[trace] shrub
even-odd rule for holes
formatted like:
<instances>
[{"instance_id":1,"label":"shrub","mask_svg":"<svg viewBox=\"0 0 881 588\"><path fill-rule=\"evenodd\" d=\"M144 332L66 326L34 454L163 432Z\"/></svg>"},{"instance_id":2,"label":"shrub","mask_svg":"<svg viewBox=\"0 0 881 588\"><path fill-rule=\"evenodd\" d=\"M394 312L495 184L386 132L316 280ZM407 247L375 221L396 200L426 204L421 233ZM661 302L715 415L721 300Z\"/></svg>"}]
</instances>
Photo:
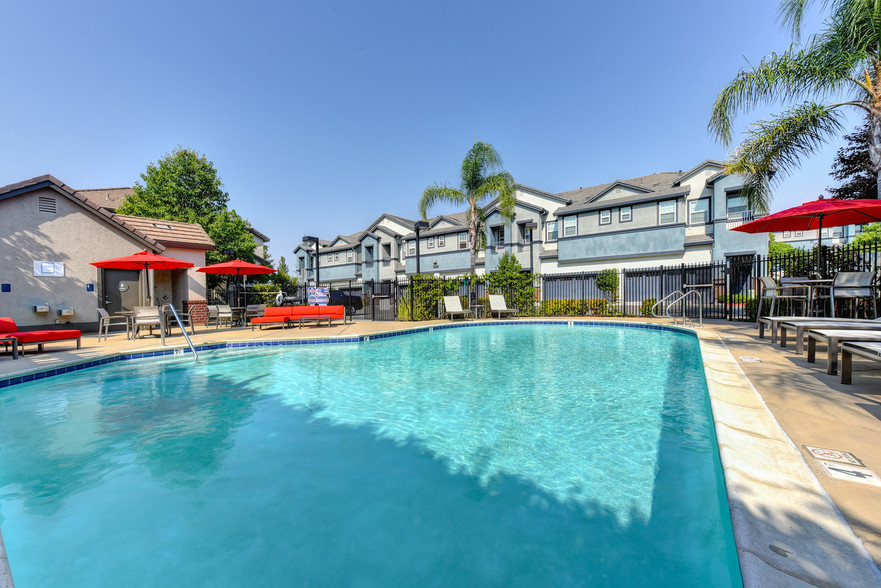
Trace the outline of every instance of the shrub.
<instances>
[{"instance_id":1,"label":"shrub","mask_svg":"<svg viewBox=\"0 0 881 588\"><path fill-rule=\"evenodd\" d=\"M596 278L596 284L599 290L607 293L611 301L616 301L619 282L618 270L611 268L600 271Z\"/></svg>"},{"instance_id":2,"label":"shrub","mask_svg":"<svg viewBox=\"0 0 881 588\"><path fill-rule=\"evenodd\" d=\"M651 297L643 300L640 307L640 312L641 316L647 317L652 316L652 308L657 302L656 298Z\"/></svg>"},{"instance_id":3,"label":"shrub","mask_svg":"<svg viewBox=\"0 0 881 588\"><path fill-rule=\"evenodd\" d=\"M602 298L595 298L582 301L579 299L566 299L548 300L542 301L540 311L543 316L576 316L591 315L610 316L619 314L607 300Z\"/></svg>"}]
</instances>

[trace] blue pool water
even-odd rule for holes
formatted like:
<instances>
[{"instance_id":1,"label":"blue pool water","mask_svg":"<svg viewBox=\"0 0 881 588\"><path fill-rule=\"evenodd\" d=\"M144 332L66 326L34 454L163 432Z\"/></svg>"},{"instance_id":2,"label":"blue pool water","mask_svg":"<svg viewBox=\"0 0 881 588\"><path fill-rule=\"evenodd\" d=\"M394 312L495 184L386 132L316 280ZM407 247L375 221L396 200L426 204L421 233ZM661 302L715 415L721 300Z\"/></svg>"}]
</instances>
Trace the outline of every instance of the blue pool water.
<instances>
[{"instance_id":1,"label":"blue pool water","mask_svg":"<svg viewBox=\"0 0 881 588\"><path fill-rule=\"evenodd\" d=\"M572 327L561 325L454 328L362 343L209 353L197 364L186 358L121 362L0 390L0 522L16 586L598 586L729 586L741 582L696 338L681 333L614 327Z\"/></svg>"}]
</instances>

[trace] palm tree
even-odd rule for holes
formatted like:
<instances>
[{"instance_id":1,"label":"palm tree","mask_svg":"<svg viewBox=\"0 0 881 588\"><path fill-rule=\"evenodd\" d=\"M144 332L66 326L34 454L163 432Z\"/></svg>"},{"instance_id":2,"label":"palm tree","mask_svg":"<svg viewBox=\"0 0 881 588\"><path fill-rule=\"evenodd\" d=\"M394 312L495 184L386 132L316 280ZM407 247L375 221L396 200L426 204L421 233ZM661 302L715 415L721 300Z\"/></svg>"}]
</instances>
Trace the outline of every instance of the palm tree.
<instances>
[{"instance_id":1,"label":"palm tree","mask_svg":"<svg viewBox=\"0 0 881 588\"><path fill-rule=\"evenodd\" d=\"M427 218L427 211L437 202L448 202L459 206L468 205L467 219L469 223L468 240L470 252L470 264L471 274L476 274L476 257L486 213L480 204L486 200L498 197L500 213L507 218L512 218L516 201L514 194L514 180L510 173L502 169L502 160L492 145L477 141L468 152L462 164L460 190L445 185L435 184L425 189L419 203L419 212L423 220Z\"/></svg>"},{"instance_id":2,"label":"palm tree","mask_svg":"<svg viewBox=\"0 0 881 588\"><path fill-rule=\"evenodd\" d=\"M813 153L832 137L844 131L842 108L854 107L864 112L872 129L869 148L872 170L878 181L878 192L881 196L881 3L874 0L824 0L823 5L829 13L822 30L809 38L803 48L792 47L783 54L773 54L754 67L744 69L718 94L708 129L728 147L731 143L731 126L733 118L742 112L764 103L786 102L791 105L782 115L750 125L746 139L735 150L726 165L726 172L745 176L743 194L754 211L768 212L770 177L778 181L798 167L800 159ZM778 14L784 25L791 26L794 38L798 41L805 12L813 0L782 0Z\"/></svg>"}]
</instances>

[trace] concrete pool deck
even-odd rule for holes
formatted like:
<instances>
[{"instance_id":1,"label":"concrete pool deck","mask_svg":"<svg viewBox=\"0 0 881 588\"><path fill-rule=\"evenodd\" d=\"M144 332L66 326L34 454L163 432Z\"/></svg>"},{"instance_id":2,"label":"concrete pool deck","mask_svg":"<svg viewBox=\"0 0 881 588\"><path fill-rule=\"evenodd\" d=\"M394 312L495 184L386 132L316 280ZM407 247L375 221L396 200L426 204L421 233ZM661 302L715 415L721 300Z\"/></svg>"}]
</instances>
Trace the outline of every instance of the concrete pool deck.
<instances>
[{"instance_id":1,"label":"concrete pool deck","mask_svg":"<svg viewBox=\"0 0 881 588\"><path fill-rule=\"evenodd\" d=\"M867 483L861 472L870 471L881 478L881 365L854 359L854 385L842 386L838 376L826 375L824 354L818 353L818 364L807 364L806 357L759 339L753 324L709 320L697 333L700 340L744 581L747 586L796 586L800 585L881 586L881 576L875 563L881 562L881 488ZM99 343L95 334L84 335L81 350L69 343L48 344L46 352L31 351L16 360L0 352L0 379L38 371L43 371L119 353L135 353L159 348L158 338L129 341L119 334ZM450 323L446 321L415 323L363 322L325 327L252 330L248 328L219 329L199 327L193 341L197 346L214 343L350 337ZM851 453L864 465L853 466L815 457L805 446ZM167 342L170 347L186 345L177 331ZM625 318L624 322L647 322ZM0 572L0 587L5 586Z\"/></svg>"}]
</instances>

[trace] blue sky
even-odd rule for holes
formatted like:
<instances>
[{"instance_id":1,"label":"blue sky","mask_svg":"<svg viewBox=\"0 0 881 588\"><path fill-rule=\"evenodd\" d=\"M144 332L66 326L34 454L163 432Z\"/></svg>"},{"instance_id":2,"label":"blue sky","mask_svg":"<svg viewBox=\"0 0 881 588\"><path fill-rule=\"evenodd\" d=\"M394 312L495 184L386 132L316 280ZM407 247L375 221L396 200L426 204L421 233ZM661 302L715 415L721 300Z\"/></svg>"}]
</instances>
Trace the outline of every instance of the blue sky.
<instances>
[{"instance_id":1,"label":"blue sky","mask_svg":"<svg viewBox=\"0 0 881 588\"><path fill-rule=\"evenodd\" d=\"M776 21L776 2L764 0L723 3L694 1L646 2L422 2L404 1L356 2L96 1L89 2L8 0L0 5L3 90L0 94L0 186L49 172L76 189L133 186L147 166L180 145L196 149L213 161L237 211L268 237L273 258L288 257L304 233L327 238L360 230L384 212L414 218L421 190L435 181L456 184L459 164L475 138L494 144L517 182L555 192L663 171L685 170L708 158L724 160L727 151L706 132L714 96L747 63L786 49L792 38ZM839 140L775 187L772 211L813 199L834 183L828 174ZM739 129L779 107L743 118ZM857 127L861 117L852 111L847 126Z\"/></svg>"}]
</instances>

